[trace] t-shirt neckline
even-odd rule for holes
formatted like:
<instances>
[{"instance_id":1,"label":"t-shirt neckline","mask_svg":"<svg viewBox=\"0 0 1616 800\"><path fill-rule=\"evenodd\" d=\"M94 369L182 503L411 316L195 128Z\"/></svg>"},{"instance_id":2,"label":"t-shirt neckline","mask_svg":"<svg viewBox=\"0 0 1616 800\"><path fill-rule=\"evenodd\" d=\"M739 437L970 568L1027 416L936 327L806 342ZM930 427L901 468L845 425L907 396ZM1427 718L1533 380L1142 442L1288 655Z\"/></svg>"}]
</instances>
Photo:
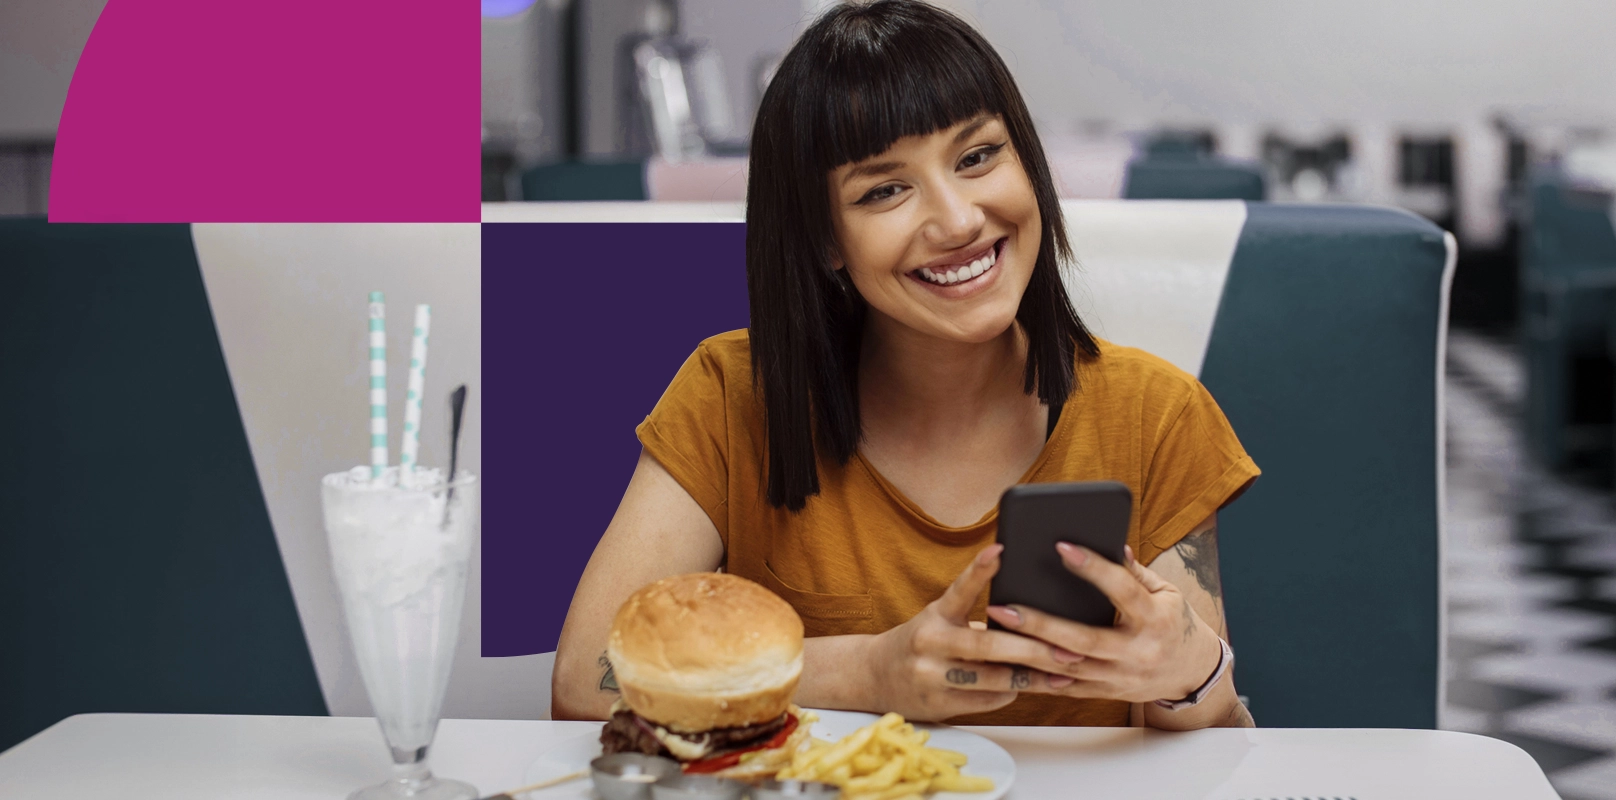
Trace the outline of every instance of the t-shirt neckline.
<instances>
[{"instance_id":1,"label":"t-shirt neckline","mask_svg":"<svg viewBox=\"0 0 1616 800\"><path fill-rule=\"evenodd\" d=\"M855 449L854 455L861 467L881 489L894 504L920 524L921 532L931 538L950 544L967 544L981 540L984 528L996 524L998 509L996 504L978 521L962 527L948 526L938 521L912 501L900 490L886 479L864 456L861 449ZM1075 411L1072 398L1068 398L1051 434L1045 441L1037 459L1014 483L1029 483L1047 464L1057 445L1063 438Z\"/></svg>"}]
</instances>

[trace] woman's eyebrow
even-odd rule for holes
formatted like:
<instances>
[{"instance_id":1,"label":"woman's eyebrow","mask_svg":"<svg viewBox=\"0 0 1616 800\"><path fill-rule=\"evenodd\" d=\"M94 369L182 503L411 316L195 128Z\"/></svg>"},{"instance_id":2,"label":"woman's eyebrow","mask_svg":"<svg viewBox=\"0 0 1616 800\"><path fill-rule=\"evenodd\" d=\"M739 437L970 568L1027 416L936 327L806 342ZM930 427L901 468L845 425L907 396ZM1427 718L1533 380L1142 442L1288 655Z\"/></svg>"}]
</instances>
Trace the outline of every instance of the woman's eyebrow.
<instances>
[{"instance_id":1,"label":"woman's eyebrow","mask_svg":"<svg viewBox=\"0 0 1616 800\"><path fill-rule=\"evenodd\" d=\"M983 114L961 129L954 138L954 143L957 145L977 132L983 127L994 119L993 115Z\"/></svg>"},{"instance_id":2,"label":"woman's eyebrow","mask_svg":"<svg viewBox=\"0 0 1616 800\"><path fill-rule=\"evenodd\" d=\"M884 162L864 163L853 166L845 175L841 182L844 186L855 179L868 176L875 176L901 169L905 164L900 161L888 161Z\"/></svg>"}]
</instances>

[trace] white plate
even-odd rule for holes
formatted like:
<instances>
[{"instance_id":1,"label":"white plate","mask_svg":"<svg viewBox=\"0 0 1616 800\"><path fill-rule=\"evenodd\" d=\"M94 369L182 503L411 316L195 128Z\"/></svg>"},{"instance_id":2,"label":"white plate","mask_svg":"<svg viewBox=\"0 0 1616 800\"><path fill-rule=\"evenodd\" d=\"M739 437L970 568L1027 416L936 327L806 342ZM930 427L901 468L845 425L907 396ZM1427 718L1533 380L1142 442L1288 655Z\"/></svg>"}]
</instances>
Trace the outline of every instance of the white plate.
<instances>
[{"instance_id":1,"label":"white plate","mask_svg":"<svg viewBox=\"0 0 1616 800\"><path fill-rule=\"evenodd\" d=\"M932 732L928 745L964 753L969 761L962 770L963 774L989 777L996 787L989 792L973 793L941 792L929 795L930 800L998 800L1006 794L1014 781L1016 770L1014 761L1002 747L984 737L949 726L917 723L917 727ZM526 769L524 783L529 784L587 769L590 761L602 753L597 732L592 731L561 743L539 755ZM837 740L878 719L877 715L858 712L827 710L811 710L820 717L810 732L820 739ZM586 779L531 793L529 797L556 800L563 798L594 798L592 783Z\"/></svg>"}]
</instances>

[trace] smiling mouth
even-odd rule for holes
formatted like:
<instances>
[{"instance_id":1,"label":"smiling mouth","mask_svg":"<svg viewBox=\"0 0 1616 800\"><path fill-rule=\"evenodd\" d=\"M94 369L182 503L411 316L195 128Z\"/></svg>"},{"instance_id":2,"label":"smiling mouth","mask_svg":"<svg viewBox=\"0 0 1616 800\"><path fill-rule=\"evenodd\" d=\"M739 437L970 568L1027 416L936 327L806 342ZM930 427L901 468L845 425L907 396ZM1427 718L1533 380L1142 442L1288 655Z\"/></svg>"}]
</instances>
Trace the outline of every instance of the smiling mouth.
<instances>
[{"instance_id":1,"label":"smiling mouth","mask_svg":"<svg viewBox=\"0 0 1616 800\"><path fill-rule=\"evenodd\" d=\"M974 281L995 267L1006 239L1000 239L983 255L971 261L945 268L921 268L908 273L926 283L941 286L954 286Z\"/></svg>"}]
</instances>

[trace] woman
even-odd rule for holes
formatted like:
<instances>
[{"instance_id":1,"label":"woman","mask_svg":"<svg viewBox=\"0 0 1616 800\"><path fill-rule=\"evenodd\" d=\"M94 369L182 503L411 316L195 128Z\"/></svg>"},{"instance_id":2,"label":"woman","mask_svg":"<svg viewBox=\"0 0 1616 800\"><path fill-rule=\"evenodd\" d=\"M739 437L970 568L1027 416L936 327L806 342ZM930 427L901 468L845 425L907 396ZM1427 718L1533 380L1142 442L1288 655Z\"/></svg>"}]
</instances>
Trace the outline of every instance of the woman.
<instances>
[{"instance_id":1,"label":"woman","mask_svg":"<svg viewBox=\"0 0 1616 800\"><path fill-rule=\"evenodd\" d=\"M1216 557L1216 513L1259 474L1212 399L1194 378L1143 352L1098 341L1082 326L1067 300L1058 269L1070 255L1050 173L1023 101L1002 61L974 30L946 12L909 0L833 8L787 54L763 99L752 138L746 245L751 326L701 342L638 431L644 450L630 484L576 591L558 646L552 690L555 717L603 719L616 695L612 671L602 655L611 616L632 590L667 575L720 568L762 583L796 607L809 633L798 704L976 724L1146 725L1176 729L1252 724L1224 670L1228 660ZM996 500L1014 482L1122 480L1134 491L1129 563L1121 566L1069 545L1060 554L1068 569L1106 591L1120 611L1115 628L1092 628L1020 607L986 608L986 589L998 566ZM986 630L989 615L1006 630Z\"/></svg>"}]
</instances>

